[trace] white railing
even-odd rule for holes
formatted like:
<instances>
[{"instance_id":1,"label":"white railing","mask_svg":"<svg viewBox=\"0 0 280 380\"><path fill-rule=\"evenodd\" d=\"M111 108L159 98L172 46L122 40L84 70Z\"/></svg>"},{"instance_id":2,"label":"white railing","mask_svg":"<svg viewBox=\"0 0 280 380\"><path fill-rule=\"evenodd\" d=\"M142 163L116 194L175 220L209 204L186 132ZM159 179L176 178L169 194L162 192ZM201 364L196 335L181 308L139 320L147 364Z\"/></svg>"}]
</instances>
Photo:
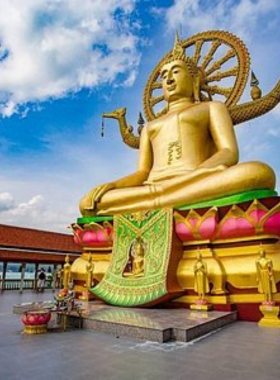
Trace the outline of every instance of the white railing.
<instances>
[{"instance_id":1,"label":"white railing","mask_svg":"<svg viewBox=\"0 0 280 380\"><path fill-rule=\"evenodd\" d=\"M21 280L15 279L5 279L5 281L2 280L4 279L0 279L0 291L9 290L20 290L21 288ZM23 290L26 289L34 289L35 291L35 281L37 280L31 279L24 279L23 282ZM53 281L51 280L46 280L44 288L47 289L52 289L53 287Z\"/></svg>"}]
</instances>

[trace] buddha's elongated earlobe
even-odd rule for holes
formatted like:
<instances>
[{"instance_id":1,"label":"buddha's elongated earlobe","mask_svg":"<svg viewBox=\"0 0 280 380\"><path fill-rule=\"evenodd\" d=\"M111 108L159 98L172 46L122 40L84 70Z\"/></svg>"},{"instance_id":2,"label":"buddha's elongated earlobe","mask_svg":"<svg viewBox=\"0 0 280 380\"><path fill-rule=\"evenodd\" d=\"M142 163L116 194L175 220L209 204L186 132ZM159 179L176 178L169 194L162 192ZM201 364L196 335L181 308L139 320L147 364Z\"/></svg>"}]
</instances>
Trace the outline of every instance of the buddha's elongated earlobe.
<instances>
[{"instance_id":1,"label":"buddha's elongated earlobe","mask_svg":"<svg viewBox=\"0 0 280 380\"><path fill-rule=\"evenodd\" d=\"M201 101L200 96L200 75L198 74L194 76L193 81L193 97L195 102L199 102Z\"/></svg>"}]
</instances>

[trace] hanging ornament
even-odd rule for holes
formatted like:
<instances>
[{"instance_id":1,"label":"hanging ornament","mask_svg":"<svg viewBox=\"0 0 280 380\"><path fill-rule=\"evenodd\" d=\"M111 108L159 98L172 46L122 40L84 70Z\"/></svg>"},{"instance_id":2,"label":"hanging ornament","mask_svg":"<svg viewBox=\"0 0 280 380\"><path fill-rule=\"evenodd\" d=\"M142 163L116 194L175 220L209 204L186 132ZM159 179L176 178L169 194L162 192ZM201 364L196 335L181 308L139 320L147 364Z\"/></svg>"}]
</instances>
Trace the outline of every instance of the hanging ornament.
<instances>
[{"instance_id":1,"label":"hanging ornament","mask_svg":"<svg viewBox=\"0 0 280 380\"><path fill-rule=\"evenodd\" d=\"M104 117L102 116L101 132L101 137L104 137L104 126L105 128L104 121Z\"/></svg>"}]
</instances>

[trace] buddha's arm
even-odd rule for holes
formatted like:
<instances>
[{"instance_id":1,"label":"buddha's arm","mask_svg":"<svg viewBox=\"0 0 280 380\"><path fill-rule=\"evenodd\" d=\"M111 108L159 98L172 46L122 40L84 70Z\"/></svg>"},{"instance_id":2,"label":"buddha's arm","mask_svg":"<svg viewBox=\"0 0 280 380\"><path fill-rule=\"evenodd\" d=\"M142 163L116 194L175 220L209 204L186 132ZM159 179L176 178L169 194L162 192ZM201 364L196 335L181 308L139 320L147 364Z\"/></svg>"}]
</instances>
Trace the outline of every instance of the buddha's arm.
<instances>
[{"instance_id":1,"label":"buddha's arm","mask_svg":"<svg viewBox=\"0 0 280 380\"><path fill-rule=\"evenodd\" d=\"M213 140L216 150L216 152L199 166L201 168L206 168L228 167L234 165L238 162L238 148L234 131L232 122L228 111L226 107L223 103L217 102L209 103L209 131Z\"/></svg>"},{"instance_id":2,"label":"buddha's arm","mask_svg":"<svg viewBox=\"0 0 280 380\"><path fill-rule=\"evenodd\" d=\"M147 127L142 130L140 141L140 147L138 165L137 171L132 174L122 178L113 182L114 184L114 188L121 188L138 186L142 185L145 180L147 180L149 174L152 166L152 153L151 144L148 135L147 131Z\"/></svg>"},{"instance_id":3,"label":"buddha's arm","mask_svg":"<svg viewBox=\"0 0 280 380\"><path fill-rule=\"evenodd\" d=\"M141 133L139 159L137 171L129 175L122 178L96 187L91 190L82 201L84 209L89 210L94 210L96 207L96 203L100 202L101 199L104 194L111 190L129 187L141 186L148 177L152 164L152 153L150 141L147 132L145 127Z\"/></svg>"}]
</instances>

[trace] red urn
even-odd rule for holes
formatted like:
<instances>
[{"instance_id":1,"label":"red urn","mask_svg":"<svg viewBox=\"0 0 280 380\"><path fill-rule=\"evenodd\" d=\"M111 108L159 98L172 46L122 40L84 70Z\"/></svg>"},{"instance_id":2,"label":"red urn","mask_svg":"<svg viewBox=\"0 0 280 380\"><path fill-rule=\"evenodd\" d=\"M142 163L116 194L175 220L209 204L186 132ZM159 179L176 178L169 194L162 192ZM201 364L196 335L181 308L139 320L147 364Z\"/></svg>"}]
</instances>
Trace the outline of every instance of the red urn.
<instances>
[{"instance_id":1,"label":"red urn","mask_svg":"<svg viewBox=\"0 0 280 380\"><path fill-rule=\"evenodd\" d=\"M51 314L49 310L46 310L42 309L40 310L36 310L28 311L24 312L21 319L24 325L25 325L24 330L25 333L32 334L44 333L47 332L47 325L51 318Z\"/></svg>"}]
</instances>

